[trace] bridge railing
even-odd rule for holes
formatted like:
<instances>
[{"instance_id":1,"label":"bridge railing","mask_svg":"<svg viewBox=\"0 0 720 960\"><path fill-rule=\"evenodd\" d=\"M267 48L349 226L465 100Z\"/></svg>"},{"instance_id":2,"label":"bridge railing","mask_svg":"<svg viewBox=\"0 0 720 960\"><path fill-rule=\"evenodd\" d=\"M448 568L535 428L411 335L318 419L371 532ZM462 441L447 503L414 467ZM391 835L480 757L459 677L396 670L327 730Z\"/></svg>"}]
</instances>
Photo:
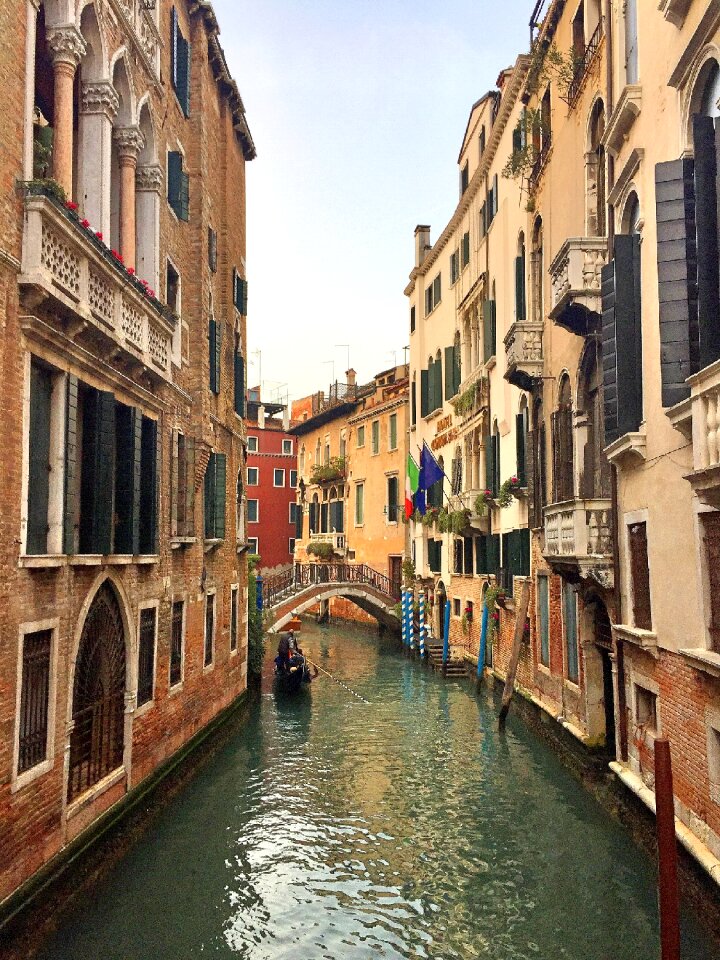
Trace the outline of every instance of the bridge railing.
<instances>
[{"instance_id":1,"label":"bridge railing","mask_svg":"<svg viewBox=\"0 0 720 960\"><path fill-rule=\"evenodd\" d=\"M334 563L295 563L291 569L265 579L263 583L263 605L265 609L271 608L286 599L309 587L321 584L346 583L361 583L372 587L392 600L400 600L401 584L399 580L393 580L364 564Z\"/></svg>"}]
</instances>

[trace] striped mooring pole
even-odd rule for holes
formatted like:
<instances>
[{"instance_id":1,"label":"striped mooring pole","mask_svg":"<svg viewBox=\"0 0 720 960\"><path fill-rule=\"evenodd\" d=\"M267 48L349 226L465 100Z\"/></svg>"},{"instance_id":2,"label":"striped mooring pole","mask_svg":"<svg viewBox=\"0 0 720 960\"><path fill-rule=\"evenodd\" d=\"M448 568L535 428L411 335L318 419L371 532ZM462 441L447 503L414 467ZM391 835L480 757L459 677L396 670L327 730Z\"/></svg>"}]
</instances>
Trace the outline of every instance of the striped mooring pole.
<instances>
[{"instance_id":1,"label":"striped mooring pole","mask_svg":"<svg viewBox=\"0 0 720 960\"><path fill-rule=\"evenodd\" d=\"M414 651L415 649L414 615L414 592L412 588L408 588L408 634L410 651Z\"/></svg>"},{"instance_id":2,"label":"striped mooring pole","mask_svg":"<svg viewBox=\"0 0 720 960\"><path fill-rule=\"evenodd\" d=\"M421 659L425 657L426 626L425 615L425 592L422 588L419 592L418 603L419 601L419 650Z\"/></svg>"},{"instance_id":3,"label":"striped mooring pole","mask_svg":"<svg viewBox=\"0 0 720 960\"><path fill-rule=\"evenodd\" d=\"M404 648L407 644L407 590L403 587L401 595L401 627L402 641Z\"/></svg>"}]
</instances>

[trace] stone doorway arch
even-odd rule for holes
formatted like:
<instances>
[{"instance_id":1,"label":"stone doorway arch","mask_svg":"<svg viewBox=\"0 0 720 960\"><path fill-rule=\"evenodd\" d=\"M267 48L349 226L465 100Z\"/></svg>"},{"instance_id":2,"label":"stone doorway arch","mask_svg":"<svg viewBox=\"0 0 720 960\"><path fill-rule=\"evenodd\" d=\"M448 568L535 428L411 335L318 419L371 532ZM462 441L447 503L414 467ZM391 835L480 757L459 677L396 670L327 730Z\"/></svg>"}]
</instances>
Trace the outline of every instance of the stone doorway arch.
<instances>
[{"instance_id":1,"label":"stone doorway arch","mask_svg":"<svg viewBox=\"0 0 720 960\"><path fill-rule=\"evenodd\" d=\"M80 640L74 674L67 799L69 804L123 764L126 676L126 652L125 629L119 599L110 581L105 581L97 592L87 613Z\"/></svg>"}]
</instances>

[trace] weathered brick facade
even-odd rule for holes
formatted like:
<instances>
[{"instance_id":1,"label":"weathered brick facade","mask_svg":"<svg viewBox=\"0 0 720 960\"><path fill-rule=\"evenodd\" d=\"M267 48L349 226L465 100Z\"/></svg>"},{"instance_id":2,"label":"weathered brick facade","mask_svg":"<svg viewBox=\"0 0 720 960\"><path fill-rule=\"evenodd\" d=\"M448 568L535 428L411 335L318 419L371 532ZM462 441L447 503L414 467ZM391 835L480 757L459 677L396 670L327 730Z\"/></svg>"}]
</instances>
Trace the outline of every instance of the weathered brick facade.
<instances>
[{"instance_id":1,"label":"weathered brick facade","mask_svg":"<svg viewBox=\"0 0 720 960\"><path fill-rule=\"evenodd\" d=\"M129 790L154 771L245 690L247 670L247 568L236 518L236 477L245 470L245 428L232 386L246 354L245 305L235 294L245 277L245 162L255 155L239 95L227 72L210 3L160 2L152 13L133 3L106 0L95 7L70 0L47 9L31 2L1 5L0 75L8 102L19 105L0 116L0 429L4 465L0 481L0 747L0 902ZM122 726L113 728L123 760L116 764L101 759L102 748L85 743L92 759L84 771L77 765L79 684L95 689L101 680L76 675L78 661L104 664L106 637L102 623L90 637L83 629L103 590L121 616ZM76 215L45 194L25 199L20 183L33 177L33 111L40 88L52 86L50 51L75 65L82 117L62 117L58 89L41 109L54 132L53 173L78 207ZM108 448L114 494L84 489L91 423L85 411L75 462L68 452L73 377L85 396L109 396L117 433ZM30 422L38 422L30 375L37 368L52 379L47 547L29 549L36 507ZM26 706L27 639L45 631L49 639L48 688L34 690L46 728L32 720ZM117 480L124 467L118 413L131 410L150 438L140 455L138 426L133 458L135 486L127 491ZM77 525L101 523L85 504L110 497L110 551L79 551ZM169 152L181 153L190 193L180 217L169 202ZM135 525L132 544L151 543L151 550L118 551L120 516L128 512ZM141 610L155 610L154 639L141 663ZM190 44L187 88L171 41L174 31ZM148 280L148 297L109 250L111 245ZM61 165L62 140L72 129L73 182ZM81 137L96 117L113 146L104 154L100 139ZM219 472L212 498L206 495L208 464L224 467L224 492ZM35 731L35 763L21 763L22 741ZM124 151L134 146L137 171L123 181ZM79 521L73 522L70 487L77 469ZM37 77L26 55L38 30ZM178 435L196 454L179 465ZM81 651L94 637L99 659L83 661ZM110 728L93 714L91 739ZM207 345L212 321L220 343L214 355ZM70 791L71 767L85 787ZM149 690L138 707L140 674ZM215 609L206 644L208 600ZM88 770L95 760L105 774L99 779ZM37 264L30 248L43 241ZM102 232L106 251L89 234ZM172 660L173 611L178 613Z\"/></svg>"}]
</instances>

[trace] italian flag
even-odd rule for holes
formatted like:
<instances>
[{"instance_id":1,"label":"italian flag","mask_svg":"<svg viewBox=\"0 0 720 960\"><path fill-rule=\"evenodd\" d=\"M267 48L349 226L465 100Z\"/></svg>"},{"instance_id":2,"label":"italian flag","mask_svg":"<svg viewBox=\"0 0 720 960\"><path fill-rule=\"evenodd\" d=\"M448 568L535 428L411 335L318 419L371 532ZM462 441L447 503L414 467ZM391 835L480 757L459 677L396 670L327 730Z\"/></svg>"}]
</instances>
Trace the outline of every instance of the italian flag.
<instances>
[{"instance_id":1,"label":"italian flag","mask_svg":"<svg viewBox=\"0 0 720 960\"><path fill-rule=\"evenodd\" d=\"M407 519L409 520L414 510L414 496L418 489L419 483L419 467L411 455L408 455L406 478L405 513Z\"/></svg>"}]
</instances>

